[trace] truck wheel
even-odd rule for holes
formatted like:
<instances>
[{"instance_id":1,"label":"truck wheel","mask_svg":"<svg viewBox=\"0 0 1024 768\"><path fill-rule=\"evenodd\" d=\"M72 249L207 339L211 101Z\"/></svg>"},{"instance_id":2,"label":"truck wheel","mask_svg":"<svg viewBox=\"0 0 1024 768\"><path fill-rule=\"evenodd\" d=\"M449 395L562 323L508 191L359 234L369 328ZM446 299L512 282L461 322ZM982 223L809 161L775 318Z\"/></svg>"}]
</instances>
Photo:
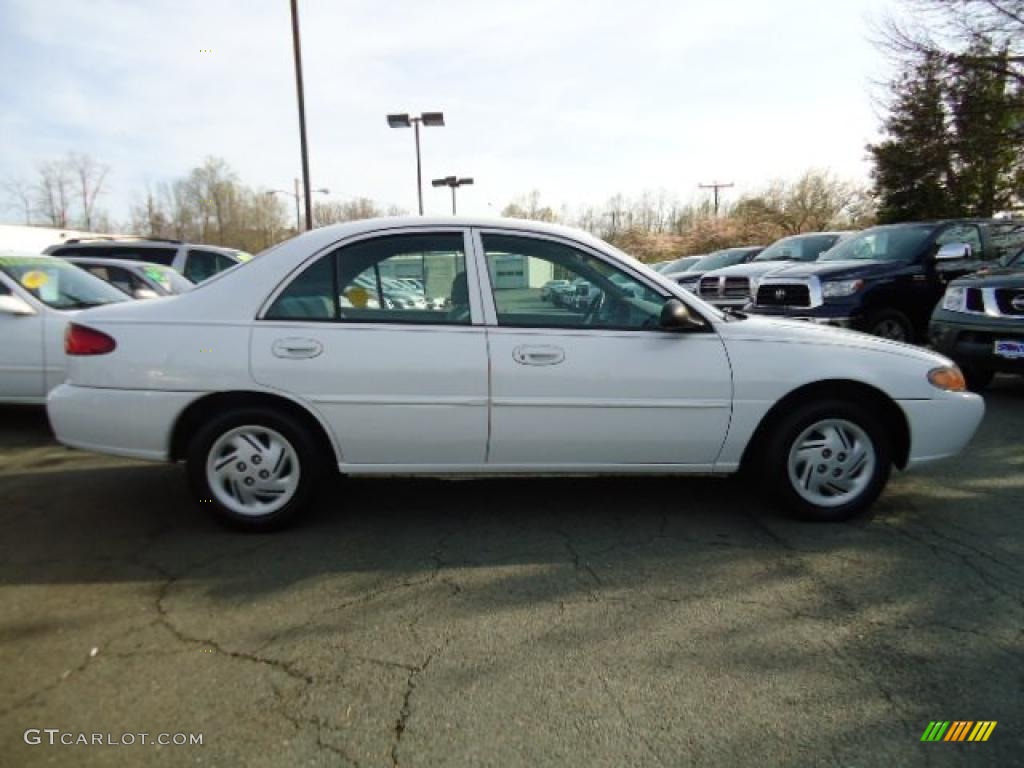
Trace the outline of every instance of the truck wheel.
<instances>
[{"instance_id":1,"label":"truck wheel","mask_svg":"<svg viewBox=\"0 0 1024 768\"><path fill-rule=\"evenodd\" d=\"M987 388L991 383L995 375L995 371L979 369L971 367L962 367L962 371L964 375L968 389L973 392L980 392Z\"/></svg>"},{"instance_id":2,"label":"truck wheel","mask_svg":"<svg viewBox=\"0 0 1024 768\"><path fill-rule=\"evenodd\" d=\"M896 310L887 309L874 311L867 317L866 328L868 333L873 335L892 340L908 343L912 343L914 337L913 326L909 319L902 313Z\"/></svg>"},{"instance_id":3,"label":"truck wheel","mask_svg":"<svg viewBox=\"0 0 1024 768\"><path fill-rule=\"evenodd\" d=\"M879 420L866 408L859 404L842 400L825 400L806 404L796 409L781 422L766 444L761 475L779 502L798 517L808 520L832 522L845 520L862 512L872 505L884 488L891 472L892 452L889 436Z\"/></svg>"},{"instance_id":4,"label":"truck wheel","mask_svg":"<svg viewBox=\"0 0 1024 768\"><path fill-rule=\"evenodd\" d=\"M208 509L222 522L239 529L253 532L279 529L289 524L309 505L321 468L314 441L305 427L286 413L261 408L241 408L229 411L207 423L195 436L188 447L187 468L193 492L201 507Z\"/></svg>"}]
</instances>

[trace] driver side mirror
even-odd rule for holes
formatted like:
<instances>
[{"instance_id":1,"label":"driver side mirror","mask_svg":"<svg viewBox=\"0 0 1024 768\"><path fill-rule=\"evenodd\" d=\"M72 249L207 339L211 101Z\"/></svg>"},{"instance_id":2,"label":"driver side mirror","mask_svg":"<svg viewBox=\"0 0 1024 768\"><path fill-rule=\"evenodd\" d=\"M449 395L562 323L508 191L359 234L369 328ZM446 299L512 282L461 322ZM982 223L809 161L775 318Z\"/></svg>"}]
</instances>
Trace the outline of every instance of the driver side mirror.
<instances>
[{"instance_id":1,"label":"driver side mirror","mask_svg":"<svg viewBox=\"0 0 1024 768\"><path fill-rule=\"evenodd\" d=\"M970 245L966 243L959 242L955 243L948 243L941 246L936 253L935 260L950 260L971 258L972 254L972 249Z\"/></svg>"},{"instance_id":2,"label":"driver side mirror","mask_svg":"<svg viewBox=\"0 0 1024 768\"><path fill-rule=\"evenodd\" d=\"M671 331L682 331L693 330L704 327L704 323L692 315L686 304L674 297L665 302L660 313L659 324L660 329Z\"/></svg>"},{"instance_id":3,"label":"driver side mirror","mask_svg":"<svg viewBox=\"0 0 1024 768\"><path fill-rule=\"evenodd\" d=\"M37 314L35 309L22 298L12 295L2 295L0 298L0 314L4 314L18 317L31 316Z\"/></svg>"}]
</instances>

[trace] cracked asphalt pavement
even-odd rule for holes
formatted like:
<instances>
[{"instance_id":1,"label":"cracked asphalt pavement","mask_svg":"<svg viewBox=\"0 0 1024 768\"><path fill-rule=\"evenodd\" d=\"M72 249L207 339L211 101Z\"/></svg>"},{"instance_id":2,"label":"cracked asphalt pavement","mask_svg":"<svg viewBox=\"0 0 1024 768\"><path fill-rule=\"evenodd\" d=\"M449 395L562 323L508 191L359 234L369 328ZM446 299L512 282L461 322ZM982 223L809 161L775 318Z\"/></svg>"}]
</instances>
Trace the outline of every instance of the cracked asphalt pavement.
<instances>
[{"instance_id":1,"label":"cracked asphalt pavement","mask_svg":"<svg viewBox=\"0 0 1024 768\"><path fill-rule=\"evenodd\" d=\"M66 449L53 442L42 409L0 409L0 764L7 766L235 765L258 766L735 766L1024 765L1024 381L1000 378L987 398L989 410L979 434L962 457L895 478L870 517L842 525L805 525L779 514L736 480L657 478L449 480L341 480L331 485L300 528L273 535L242 535L220 529L188 501L183 468L110 459ZM202 746L27 745L22 734L31 727L75 734L202 733ZM998 720L987 743L920 743L930 720Z\"/></svg>"}]
</instances>

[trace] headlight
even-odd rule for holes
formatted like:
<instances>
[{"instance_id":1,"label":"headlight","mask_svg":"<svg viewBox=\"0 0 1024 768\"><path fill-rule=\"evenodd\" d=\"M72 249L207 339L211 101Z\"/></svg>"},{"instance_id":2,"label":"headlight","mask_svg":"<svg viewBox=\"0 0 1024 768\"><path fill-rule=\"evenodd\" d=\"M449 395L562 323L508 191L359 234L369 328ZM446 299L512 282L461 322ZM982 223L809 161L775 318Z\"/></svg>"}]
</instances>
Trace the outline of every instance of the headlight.
<instances>
[{"instance_id":1,"label":"headlight","mask_svg":"<svg viewBox=\"0 0 1024 768\"><path fill-rule=\"evenodd\" d=\"M948 286L942 301L942 309L952 311L963 311L966 301L967 289L960 286Z\"/></svg>"},{"instance_id":2,"label":"headlight","mask_svg":"<svg viewBox=\"0 0 1024 768\"><path fill-rule=\"evenodd\" d=\"M966 390L966 385L964 377L960 369L957 366L945 367L946 366L930 370L927 376L930 383L937 388L947 391L956 392L962 392Z\"/></svg>"},{"instance_id":3,"label":"headlight","mask_svg":"<svg viewBox=\"0 0 1024 768\"><path fill-rule=\"evenodd\" d=\"M860 279L852 280L825 282L822 286L822 294L824 298L839 297L846 297L852 295L863 287L864 281Z\"/></svg>"}]
</instances>

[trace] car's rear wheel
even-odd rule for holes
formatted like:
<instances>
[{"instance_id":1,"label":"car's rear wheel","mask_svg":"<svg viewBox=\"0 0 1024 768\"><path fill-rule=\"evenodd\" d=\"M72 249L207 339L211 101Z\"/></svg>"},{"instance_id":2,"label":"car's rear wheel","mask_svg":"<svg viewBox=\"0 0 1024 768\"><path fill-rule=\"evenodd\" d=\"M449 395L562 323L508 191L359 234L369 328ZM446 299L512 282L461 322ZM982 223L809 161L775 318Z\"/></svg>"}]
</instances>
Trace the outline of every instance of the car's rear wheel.
<instances>
[{"instance_id":1,"label":"car's rear wheel","mask_svg":"<svg viewBox=\"0 0 1024 768\"><path fill-rule=\"evenodd\" d=\"M867 409L857 403L835 400L806 404L784 418L767 444L764 478L782 504L801 518L816 521L842 521L863 512L877 499L887 482L891 471L892 453L890 438L879 420Z\"/></svg>"},{"instance_id":2,"label":"car's rear wheel","mask_svg":"<svg viewBox=\"0 0 1024 768\"><path fill-rule=\"evenodd\" d=\"M194 495L201 506L210 510L219 520L237 528L252 531L274 530L290 524L308 506L321 471L313 438L301 422L282 412L249 408L230 411L216 418L199 430L191 442L187 457L187 466Z\"/></svg>"},{"instance_id":3,"label":"car's rear wheel","mask_svg":"<svg viewBox=\"0 0 1024 768\"><path fill-rule=\"evenodd\" d=\"M878 310L869 316L866 323L866 329L869 334L896 341L912 343L914 336L913 326L908 317L897 310Z\"/></svg>"}]
</instances>

